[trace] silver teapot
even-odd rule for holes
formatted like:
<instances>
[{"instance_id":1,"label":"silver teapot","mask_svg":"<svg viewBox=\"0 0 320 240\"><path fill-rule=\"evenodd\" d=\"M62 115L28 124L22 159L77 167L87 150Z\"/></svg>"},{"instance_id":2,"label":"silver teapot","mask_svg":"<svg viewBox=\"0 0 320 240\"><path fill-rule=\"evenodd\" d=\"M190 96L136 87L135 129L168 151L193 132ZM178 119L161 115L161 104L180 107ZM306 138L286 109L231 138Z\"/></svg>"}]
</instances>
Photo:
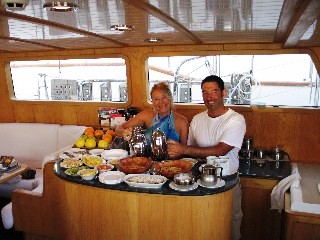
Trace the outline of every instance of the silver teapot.
<instances>
[{"instance_id":1,"label":"silver teapot","mask_svg":"<svg viewBox=\"0 0 320 240\"><path fill-rule=\"evenodd\" d=\"M167 144L166 135L159 129L157 129L157 130L153 132L151 140L151 158L156 161L160 161L166 159L167 159Z\"/></svg>"},{"instance_id":2,"label":"silver teapot","mask_svg":"<svg viewBox=\"0 0 320 240\"><path fill-rule=\"evenodd\" d=\"M223 168L218 166L209 164L206 164L202 166L201 174L201 178L200 180L203 185L209 187L211 187L217 184L218 178L221 180L222 178L222 172Z\"/></svg>"},{"instance_id":3,"label":"silver teapot","mask_svg":"<svg viewBox=\"0 0 320 240\"><path fill-rule=\"evenodd\" d=\"M132 135L130 142L132 153L135 156L146 156L147 154L147 142L146 138L144 134L144 129L141 127L134 127Z\"/></svg>"}]
</instances>

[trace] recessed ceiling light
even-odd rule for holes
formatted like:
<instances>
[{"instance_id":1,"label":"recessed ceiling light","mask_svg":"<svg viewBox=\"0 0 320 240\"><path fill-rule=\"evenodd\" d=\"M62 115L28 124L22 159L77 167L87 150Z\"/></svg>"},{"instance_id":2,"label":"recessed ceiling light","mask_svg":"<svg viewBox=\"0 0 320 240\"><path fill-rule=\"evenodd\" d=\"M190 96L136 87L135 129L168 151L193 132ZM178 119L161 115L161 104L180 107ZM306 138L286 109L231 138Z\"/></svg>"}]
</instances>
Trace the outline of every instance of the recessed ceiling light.
<instances>
[{"instance_id":1,"label":"recessed ceiling light","mask_svg":"<svg viewBox=\"0 0 320 240\"><path fill-rule=\"evenodd\" d=\"M110 30L123 31L129 31L134 30L134 26L132 25L112 25L110 28Z\"/></svg>"},{"instance_id":2,"label":"recessed ceiling light","mask_svg":"<svg viewBox=\"0 0 320 240\"><path fill-rule=\"evenodd\" d=\"M50 11L60 12L64 12L77 11L79 10L79 6L76 4L70 2L62 1L63 2L58 1L56 2L52 2L43 4L43 8L45 8Z\"/></svg>"},{"instance_id":3,"label":"recessed ceiling light","mask_svg":"<svg viewBox=\"0 0 320 240\"><path fill-rule=\"evenodd\" d=\"M145 42L154 43L159 43L163 41L162 39L155 37L150 37L152 38L148 38L144 40Z\"/></svg>"}]
</instances>

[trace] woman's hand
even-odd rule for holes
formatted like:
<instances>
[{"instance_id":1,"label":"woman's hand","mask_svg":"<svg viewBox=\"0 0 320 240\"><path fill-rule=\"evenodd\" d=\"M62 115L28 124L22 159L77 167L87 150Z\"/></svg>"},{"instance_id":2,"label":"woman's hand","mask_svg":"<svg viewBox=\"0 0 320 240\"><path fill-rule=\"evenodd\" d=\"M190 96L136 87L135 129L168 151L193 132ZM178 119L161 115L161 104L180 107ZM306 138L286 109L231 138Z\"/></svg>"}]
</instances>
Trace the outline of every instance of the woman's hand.
<instances>
[{"instance_id":1,"label":"woman's hand","mask_svg":"<svg viewBox=\"0 0 320 240\"><path fill-rule=\"evenodd\" d=\"M124 140L128 141L132 138L132 134L133 128L129 127L129 128L124 129L122 135L122 136L124 139Z\"/></svg>"},{"instance_id":2,"label":"woman's hand","mask_svg":"<svg viewBox=\"0 0 320 240\"><path fill-rule=\"evenodd\" d=\"M118 136L122 137L125 141L129 141L131 139L132 135L133 128L132 127L126 128L125 128L120 125L120 126L117 127L115 131L117 135Z\"/></svg>"},{"instance_id":3,"label":"woman's hand","mask_svg":"<svg viewBox=\"0 0 320 240\"><path fill-rule=\"evenodd\" d=\"M182 156L186 147L186 145L180 144L180 143L170 139L167 141L167 145L168 149L167 148L169 158L172 159L178 158Z\"/></svg>"}]
</instances>

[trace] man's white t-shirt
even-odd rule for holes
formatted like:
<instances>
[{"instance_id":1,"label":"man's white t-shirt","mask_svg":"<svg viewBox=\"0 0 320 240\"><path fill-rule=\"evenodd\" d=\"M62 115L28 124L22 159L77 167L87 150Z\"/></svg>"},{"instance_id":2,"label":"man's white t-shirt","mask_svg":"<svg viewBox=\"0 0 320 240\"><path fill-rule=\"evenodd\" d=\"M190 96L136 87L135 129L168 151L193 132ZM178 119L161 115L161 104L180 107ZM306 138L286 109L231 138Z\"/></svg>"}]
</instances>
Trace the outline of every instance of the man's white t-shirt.
<instances>
[{"instance_id":1,"label":"man's white t-shirt","mask_svg":"<svg viewBox=\"0 0 320 240\"><path fill-rule=\"evenodd\" d=\"M234 147L231 151L226 154L230 160L230 165L229 167L231 171L236 171L239 166L238 153L241 148L245 132L246 132L246 125L244 117L240 114L236 112L229 108L226 113L218 117L214 118L209 117L207 111L202 112L194 116L190 124L189 130L188 141L188 145L203 147L216 146L220 141Z\"/></svg>"}]
</instances>

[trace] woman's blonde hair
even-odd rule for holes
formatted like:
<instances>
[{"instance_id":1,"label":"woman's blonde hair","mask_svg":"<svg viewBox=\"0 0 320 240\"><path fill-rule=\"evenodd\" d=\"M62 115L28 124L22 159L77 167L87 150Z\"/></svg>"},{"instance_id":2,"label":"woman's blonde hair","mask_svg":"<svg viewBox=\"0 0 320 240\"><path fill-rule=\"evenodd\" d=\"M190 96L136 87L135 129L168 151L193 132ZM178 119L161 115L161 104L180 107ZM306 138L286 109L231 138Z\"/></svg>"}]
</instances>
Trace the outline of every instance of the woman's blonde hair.
<instances>
[{"instance_id":1,"label":"woman's blonde hair","mask_svg":"<svg viewBox=\"0 0 320 240\"><path fill-rule=\"evenodd\" d=\"M150 93L152 99L152 95L155 90L160 90L164 92L169 98L171 102L171 108L173 108L173 96L169 86L167 82L161 82L154 84L150 92Z\"/></svg>"}]
</instances>

